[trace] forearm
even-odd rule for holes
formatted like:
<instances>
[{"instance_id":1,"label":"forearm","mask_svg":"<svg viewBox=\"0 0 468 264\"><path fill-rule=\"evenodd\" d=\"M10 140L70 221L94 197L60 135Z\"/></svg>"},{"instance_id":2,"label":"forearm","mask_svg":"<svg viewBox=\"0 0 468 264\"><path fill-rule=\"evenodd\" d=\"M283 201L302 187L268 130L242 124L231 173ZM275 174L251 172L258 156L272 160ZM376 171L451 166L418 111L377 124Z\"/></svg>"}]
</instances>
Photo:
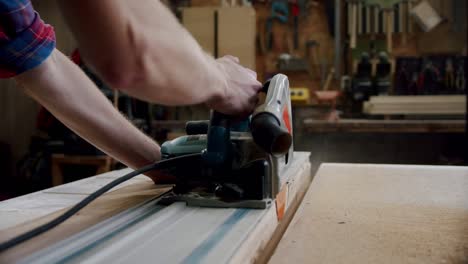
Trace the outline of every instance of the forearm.
<instances>
[{"instance_id":1,"label":"forearm","mask_svg":"<svg viewBox=\"0 0 468 264\"><path fill-rule=\"evenodd\" d=\"M213 59L205 54L197 43L160 1L154 0L129 1L121 0L104 0L100 1L82 0L59 1L65 17L74 32L85 59L92 64L100 75L115 88L123 89L129 94L139 98L167 105L192 104L205 102L224 96L226 86L222 71L216 64Z\"/></svg>"},{"instance_id":2,"label":"forearm","mask_svg":"<svg viewBox=\"0 0 468 264\"><path fill-rule=\"evenodd\" d=\"M58 50L54 50L50 57L39 66L20 75L15 78L25 92L45 107L63 123L79 135L106 153L127 165L133 168L141 167L160 159L160 153L159 146L135 127L119 113L83 72Z\"/></svg>"}]
</instances>

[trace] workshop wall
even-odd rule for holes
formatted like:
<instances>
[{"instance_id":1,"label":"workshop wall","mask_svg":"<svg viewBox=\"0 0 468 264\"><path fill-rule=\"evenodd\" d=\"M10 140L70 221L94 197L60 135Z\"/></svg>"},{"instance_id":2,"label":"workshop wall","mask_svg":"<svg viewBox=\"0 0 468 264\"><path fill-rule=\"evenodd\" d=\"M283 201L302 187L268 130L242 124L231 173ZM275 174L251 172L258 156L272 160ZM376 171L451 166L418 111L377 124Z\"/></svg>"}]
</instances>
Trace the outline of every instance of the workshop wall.
<instances>
[{"instance_id":1,"label":"workshop wall","mask_svg":"<svg viewBox=\"0 0 468 264\"><path fill-rule=\"evenodd\" d=\"M445 21L440 25L430 32L424 33L419 30L419 34L417 38L417 44L419 52L423 54L446 53L457 53L464 52L466 55L467 44L467 36L466 32L467 18L466 13L467 5L466 0L458 1L455 4L455 1L441 0L427 0Z\"/></svg>"},{"instance_id":2,"label":"workshop wall","mask_svg":"<svg viewBox=\"0 0 468 264\"><path fill-rule=\"evenodd\" d=\"M392 41L394 49L392 54L394 57L403 56L422 56L434 54L466 54L467 50L467 36L466 32L467 22L467 6L466 1L458 1L436 0L425 0L443 21L428 32L424 32L409 14L400 14L399 22L405 23L408 22L409 26L409 32L404 36L400 25L395 26L396 32L393 33ZM367 45L373 37L378 40L386 41L384 31L374 35L365 32L358 32L357 38L358 40L358 51L360 46ZM344 12L346 16L346 20L349 20L349 9L345 7ZM413 7L422 2L422 0L412 0ZM349 21L345 27L348 33L350 32ZM367 23L361 20L358 20L358 24ZM368 25L363 28L369 27L373 29L373 25Z\"/></svg>"},{"instance_id":3,"label":"workshop wall","mask_svg":"<svg viewBox=\"0 0 468 264\"><path fill-rule=\"evenodd\" d=\"M270 1L255 1L253 5L256 16L256 38L252 45L256 46L255 64L259 80L265 80L278 71L277 62L280 54L286 54L303 59L310 64L310 71L301 71L287 72L292 86L304 86L313 89L320 89L321 85L333 62L334 56L334 44L330 29L328 16L329 4L324 0L319 1L310 1L309 5L299 10L297 33L297 47L294 43L294 14L288 14L287 19L283 21L279 19L272 19L272 6ZM213 53L212 41L208 39L215 36L208 33L212 31L210 20L204 19L209 9L228 5L228 3L216 0L192 0L189 8L184 8L182 17L183 23L195 37L204 47L208 47L208 52ZM247 26L245 19L239 19L241 15L236 21L229 21L244 31L252 31ZM314 41L319 45L307 48L305 43ZM235 42L232 37L230 43ZM229 7L223 7L226 11ZM235 9L240 7L231 7Z\"/></svg>"},{"instance_id":4,"label":"workshop wall","mask_svg":"<svg viewBox=\"0 0 468 264\"><path fill-rule=\"evenodd\" d=\"M3 120L0 124L0 142L8 143L10 145L11 159L8 170L14 174L14 166L18 161L27 151L31 136L35 133L36 117L40 106L27 96L17 87L13 80L0 80L0 120ZM41 18L48 23L54 26L57 40L57 48L66 54L70 54L72 50L76 47L75 42L58 9L56 1L52 0L42 0L33 2L35 8L40 14ZM6 177L6 175L1 175L1 177ZM0 181L4 179L0 178Z\"/></svg>"},{"instance_id":5,"label":"workshop wall","mask_svg":"<svg viewBox=\"0 0 468 264\"><path fill-rule=\"evenodd\" d=\"M268 32L267 25L272 13L270 2L257 2L254 4L257 14L257 30L258 34L257 63L257 70L260 80L268 79L271 75L278 71L277 66L278 57L282 54L289 54L294 57L304 59L309 63L310 71L284 71L289 76L291 87L306 87L312 90L317 90L321 87L326 75L329 71L334 59L334 43L330 28L327 11L327 1L308 1L311 3L307 7L299 11L298 26L297 30L298 34L298 39L297 48L294 47L294 26L293 15L289 14L287 22L280 22L277 18L272 21L271 32ZM318 45L306 47L306 43L315 41ZM270 49L268 47L268 33L272 37Z\"/></svg>"}]
</instances>

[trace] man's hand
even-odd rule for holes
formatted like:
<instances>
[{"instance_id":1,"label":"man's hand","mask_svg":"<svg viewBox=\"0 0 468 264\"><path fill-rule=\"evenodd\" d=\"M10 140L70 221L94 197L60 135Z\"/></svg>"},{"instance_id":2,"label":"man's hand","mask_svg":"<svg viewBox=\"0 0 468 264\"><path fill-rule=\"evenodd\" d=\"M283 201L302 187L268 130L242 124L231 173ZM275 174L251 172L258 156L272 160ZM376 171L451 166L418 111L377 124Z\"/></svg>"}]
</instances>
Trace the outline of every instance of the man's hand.
<instances>
[{"instance_id":1,"label":"man's hand","mask_svg":"<svg viewBox=\"0 0 468 264\"><path fill-rule=\"evenodd\" d=\"M232 56L225 56L216 60L217 66L225 80L224 85L224 95L220 98L214 98L206 104L211 108L222 113L237 116L247 116L252 112L257 103L257 94L263 85L255 78L257 77L255 72L239 64L239 59Z\"/></svg>"},{"instance_id":2,"label":"man's hand","mask_svg":"<svg viewBox=\"0 0 468 264\"><path fill-rule=\"evenodd\" d=\"M170 106L187 105L206 103L210 107L223 113L237 116L249 114L254 108L257 92L262 85L256 80L255 73L239 65L237 59L229 56L216 60L206 54L187 30L181 25L162 1L146 0L135 1L115 0L68 0L58 2L79 46L81 52L86 62L90 64L109 86L119 89L132 96L147 101Z\"/></svg>"}]
</instances>

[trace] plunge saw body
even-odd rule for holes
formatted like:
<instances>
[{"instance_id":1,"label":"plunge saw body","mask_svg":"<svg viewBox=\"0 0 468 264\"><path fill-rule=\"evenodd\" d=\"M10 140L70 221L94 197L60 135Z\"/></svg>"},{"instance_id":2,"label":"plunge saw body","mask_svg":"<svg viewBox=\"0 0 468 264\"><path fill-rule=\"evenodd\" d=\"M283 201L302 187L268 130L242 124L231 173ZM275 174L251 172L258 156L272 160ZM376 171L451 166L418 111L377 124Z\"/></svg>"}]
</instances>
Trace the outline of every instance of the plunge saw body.
<instances>
[{"instance_id":1,"label":"plunge saw body","mask_svg":"<svg viewBox=\"0 0 468 264\"><path fill-rule=\"evenodd\" d=\"M210 121L191 121L186 124L187 135L165 142L161 147L162 159L178 157L179 161L176 166L164 168L163 172L176 176L176 182L172 192L161 198L161 203L166 204L178 201L185 201L188 206L217 207L268 208L279 192L281 181L280 177L292 161L293 156L291 103L288 78L284 75L278 74L265 84L259 96L260 103L251 116L241 122L236 122L231 117L212 110Z\"/></svg>"}]
</instances>

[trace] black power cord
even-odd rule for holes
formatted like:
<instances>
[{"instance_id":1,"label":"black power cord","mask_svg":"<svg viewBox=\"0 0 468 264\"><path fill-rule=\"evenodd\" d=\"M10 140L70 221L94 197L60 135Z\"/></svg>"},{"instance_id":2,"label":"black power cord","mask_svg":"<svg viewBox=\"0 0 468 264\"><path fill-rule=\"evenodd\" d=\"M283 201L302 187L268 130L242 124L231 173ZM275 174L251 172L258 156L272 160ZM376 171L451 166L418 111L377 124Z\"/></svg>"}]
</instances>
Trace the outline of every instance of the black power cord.
<instances>
[{"instance_id":1,"label":"black power cord","mask_svg":"<svg viewBox=\"0 0 468 264\"><path fill-rule=\"evenodd\" d=\"M178 161L183 158L187 158L201 156L198 152L197 154L192 154L166 159L150 165L148 165L118 178L107 184L88 196L77 204L58 217L42 225L0 244L0 253L45 232L53 228L62 223L97 198L116 186L132 178L141 174L149 171L173 166Z\"/></svg>"}]
</instances>

